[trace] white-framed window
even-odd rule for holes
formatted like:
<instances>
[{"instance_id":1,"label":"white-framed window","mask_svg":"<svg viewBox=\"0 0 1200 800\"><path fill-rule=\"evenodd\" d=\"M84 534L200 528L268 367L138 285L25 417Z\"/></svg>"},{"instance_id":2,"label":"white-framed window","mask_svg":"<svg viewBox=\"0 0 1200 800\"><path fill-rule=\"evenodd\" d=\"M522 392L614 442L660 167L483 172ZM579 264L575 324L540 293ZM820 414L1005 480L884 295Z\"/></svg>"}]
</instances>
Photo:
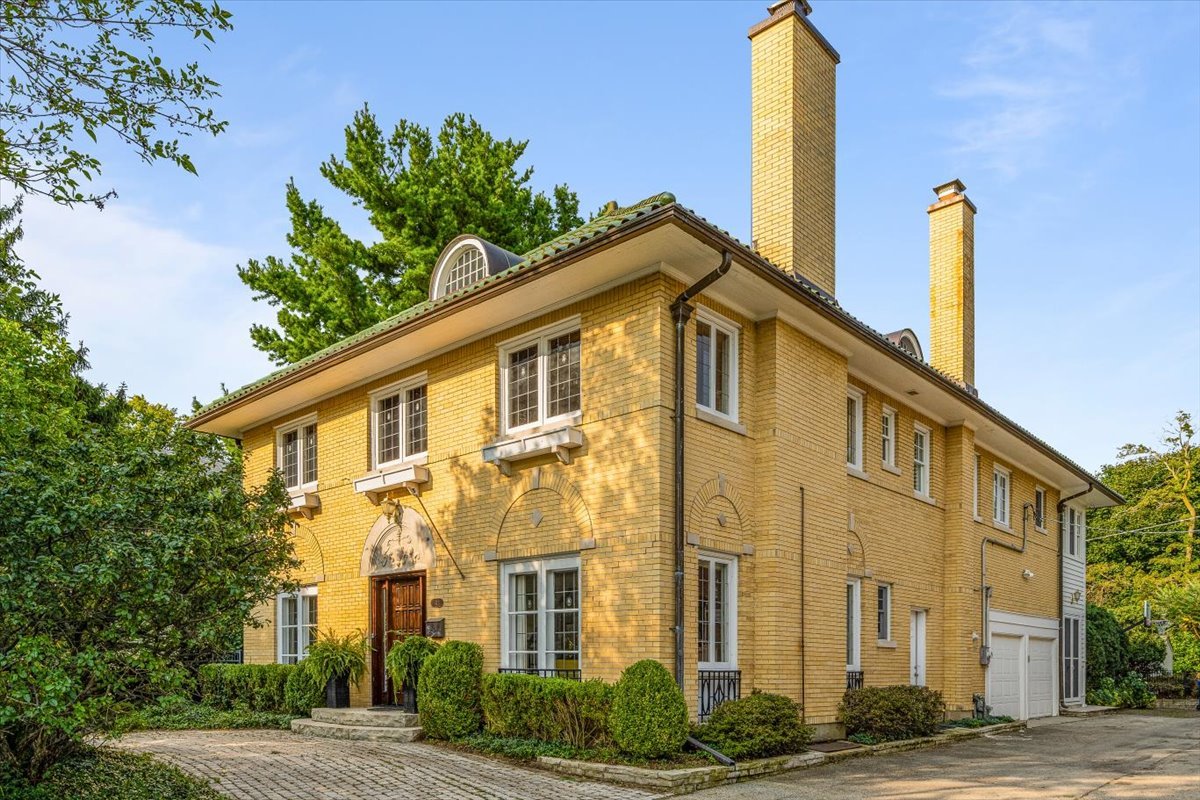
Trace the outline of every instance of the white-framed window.
<instances>
[{"instance_id":1,"label":"white-framed window","mask_svg":"<svg viewBox=\"0 0 1200 800\"><path fill-rule=\"evenodd\" d=\"M295 592L278 594L276 600L277 662L283 664L294 664L306 657L309 647L316 638L318 620L317 613L317 586L308 586Z\"/></svg>"},{"instance_id":2,"label":"white-framed window","mask_svg":"<svg viewBox=\"0 0 1200 800\"><path fill-rule=\"evenodd\" d=\"M1038 485L1035 489L1034 510L1034 515L1035 527L1038 531L1045 532L1046 489Z\"/></svg>"},{"instance_id":3,"label":"white-framed window","mask_svg":"<svg viewBox=\"0 0 1200 800\"><path fill-rule=\"evenodd\" d=\"M993 479L993 520L996 524L1008 527L1010 523L1010 471L998 466L994 468Z\"/></svg>"},{"instance_id":4,"label":"white-framed window","mask_svg":"<svg viewBox=\"0 0 1200 800\"><path fill-rule=\"evenodd\" d=\"M847 430L846 461L848 467L861 471L862 464L863 418L864 396L861 391L853 387L847 387Z\"/></svg>"},{"instance_id":5,"label":"white-framed window","mask_svg":"<svg viewBox=\"0 0 1200 800\"><path fill-rule=\"evenodd\" d=\"M878 584L877 589L877 640L882 641L891 641L891 600L892 588L890 584Z\"/></svg>"},{"instance_id":6,"label":"white-framed window","mask_svg":"<svg viewBox=\"0 0 1200 800\"><path fill-rule=\"evenodd\" d=\"M428 390L425 376L421 375L376 391L371 394L372 421L371 432L373 444L372 450L373 466L379 468L411 460L427 454L428 420Z\"/></svg>"},{"instance_id":7,"label":"white-framed window","mask_svg":"<svg viewBox=\"0 0 1200 800\"><path fill-rule=\"evenodd\" d=\"M737 666L737 558L701 553L698 559L697 584L697 661L700 669L731 669Z\"/></svg>"},{"instance_id":8,"label":"white-framed window","mask_svg":"<svg viewBox=\"0 0 1200 800\"><path fill-rule=\"evenodd\" d=\"M317 423L315 415L303 419L293 421L276 429L277 449L277 465L282 473L287 489L294 490L314 485L317 481Z\"/></svg>"},{"instance_id":9,"label":"white-framed window","mask_svg":"<svg viewBox=\"0 0 1200 800\"><path fill-rule=\"evenodd\" d=\"M482 279L486 274L486 261L482 250L472 244L463 248L449 267L446 281L445 294L451 294L475 283Z\"/></svg>"},{"instance_id":10,"label":"white-framed window","mask_svg":"<svg viewBox=\"0 0 1200 800\"><path fill-rule=\"evenodd\" d=\"M913 448L913 489L916 494L925 497L930 497L930 429L918 424L914 427Z\"/></svg>"},{"instance_id":11,"label":"white-framed window","mask_svg":"<svg viewBox=\"0 0 1200 800\"><path fill-rule=\"evenodd\" d=\"M500 346L502 426L507 434L558 422L577 421L581 408L581 338L578 318L504 344Z\"/></svg>"},{"instance_id":12,"label":"white-framed window","mask_svg":"<svg viewBox=\"0 0 1200 800\"><path fill-rule=\"evenodd\" d=\"M846 582L846 671L857 671L861 669L861 580L857 578L848 578Z\"/></svg>"},{"instance_id":13,"label":"white-framed window","mask_svg":"<svg viewBox=\"0 0 1200 800\"><path fill-rule=\"evenodd\" d=\"M1084 621L1078 618L1066 617L1063 622L1064 699L1080 701L1084 698L1085 683L1084 672L1083 643Z\"/></svg>"},{"instance_id":14,"label":"white-framed window","mask_svg":"<svg viewBox=\"0 0 1200 800\"><path fill-rule=\"evenodd\" d=\"M881 458L884 465L895 468L896 464L895 452L896 430L896 413L894 409L884 405L881 417Z\"/></svg>"},{"instance_id":15,"label":"white-framed window","mask_svg":"<svg viewBox=\"0 0 1200 800\"><path fill-rule=\"evenodd\" d=\"M981 457L979 453L974 453L974 460L973 485L973 516L976 521L980 521L980 491L981 469Z\"/></svg>"},{"instance_id":16,"label":"white-framed window","mask_svg":"<svg viewBox=\"0 0 1200 800\"><path fill-rule=\"evenodd\" d=\"M738 416L738 385L739 329L735 324L704 309L697 312L696 325L696 402L698 407L736 421Z\"/></svg>"},{"instance_id":17,"label":"white-framed window","mask_svg":"<svg viewBox=\"0 0 1200 800\"><path fill-rule=\"evenodd\" d=\"M581 570L578 556L505 563L501 567L502 619L501 642L503 663L506 668L529 670L580 670L581 608Z\"/></svg>"},{"instance_id":18,"label":"white-framed window","mask_svg":"<svg viewBox=\"0 0 1200 800\"><path fill-rule=\"evenodd\" d=\"M1064 529L1066 540L1064 546L1068 555L1077 558L1082 558L1084 554L1085 520L1084 513L1069 505L1064 512L1065 522Z\"/></svg>"}]
</instances>

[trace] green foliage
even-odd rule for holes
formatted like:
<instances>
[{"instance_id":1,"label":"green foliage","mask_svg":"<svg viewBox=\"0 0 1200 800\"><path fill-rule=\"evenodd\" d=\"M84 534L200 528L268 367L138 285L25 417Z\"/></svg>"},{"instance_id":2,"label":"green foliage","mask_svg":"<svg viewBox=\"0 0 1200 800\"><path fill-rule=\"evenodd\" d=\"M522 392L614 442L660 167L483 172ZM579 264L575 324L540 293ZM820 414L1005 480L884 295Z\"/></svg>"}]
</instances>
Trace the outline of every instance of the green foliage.
<instances>
[{"instance_id":1,"label":"green foliage","mask_svg":"<svg viewBox=\"0 0 1200 800\"><path fill-rule=\"evenodd\" d=\"M284 712L291 714L308 716L313 708L325 707L325 685L320 682L310 667L309 662L305 659L299 663L293 671L287 677L284 694Z\"/></svg>"},{"instance_id":2,"label":"green foliage","mask_svg":"<svg viewBox=\"0 0 1200 800\"><path fill-rule=\"evenodd\" d=\"M419 674L418 687L420 721L426 737L434 739L453 739L465 737L478 732L482 724L481 693L483 654L482 649L478 644L460 641L449 641L424 660Z\"/></svg>"},{"instance_id":3,"label":"green foliage","mask_svg":"<svg viewBox=\"0 0 1200 800\"><path fill-rule=\"evenodd\" d=\"M1196 678L1192 675L1176 675L1172 676L1153 676L1145 679L1149 689L1157 698L1172 699L1188 698L1195 696L1196 688Z\"/></svg>"},{"instance_id":4,"label":"green foliage","mask_svg":"<svg viewBox=\"0 0 1200 800\"><path fill-rule=\"evenodd\" d=\"M412 635L394 643L386 655L385 667L395 685L416 687L421 666L426 658L437 650L438 644L434 640L418 635Z\"/></svg>"},{"instance_id":5,"label":"green foliage","mask_svg":"<svg viewBox=\"0 0 1200 800\"><path fill-rule=\"evenodd\" d=\"M1094 684L1089 683L1086 699L1088 704L1126 708L1148 708L1153 705L1155 696L1146 681L1135 672L1129 672L1118 680L1105 676Z\"/></svg>"},{"instance_id":6,"label":"green foliage","mask_svg":"<svg viewBox=\"0 0 1200 800\"><path fill-rule=\"evenodd\" d=\"M706 723L699 728L696 738L735 760L788 754L801 752L812 739L813 729L801 723L799 706L789 698L774 694L756 692L747 697L723 703L714 710Z\"/></svg>"},{"instance_id":7,"label":"green foliage","mask_svg":"<svg viewBox=\"0 0 1200 800\"><path fill-rule=\"evenodd\" d=\"M151 756L107 748L82 748L77 752L49 769L41 782L35 786L19 781L0 784L0 800L127 800L222 800L222 796L210 787L207 782L190 776L177 768L155 760Z\"/></svg>"},{"instance_id":8,"label":"green foliage","mask_svg":"<svg viewBox=\"0 0 1200 800\"><path fill-rule=\"evenodd\" d=\"M313 678L323 686L332 678L348 678L356 687L367 672L368 643L362 632L351 632L339 637L331 630L317 634L316 641L310 644L306 660Z\"/></svg>"},{"instance_id":9,"label":"green foliage","mask_svg":"<svg viewBox=\"0 0 1200 800\"><path fill-rule=\"evenodd\" d=\"M624 764L636 766L673 768L711 765L713 761L706 754L682 752L674 754L669 758L651 760L635 757L610 747L590 748L579 748L563 742L549 742L538 739L497 736L491 733L484 732L457 740L454 745L476 752L524 761L533 761L543 756L612 764Z\"/></svg>"},{"instance_id":10,"label":"green foliage","mask_svg":"<svg viewBox=\"0 0 1200 800\"><path fill-rule=\"evenodd\" d=\"M295 564L283 509L287 496L277 475L261 488L244 486L241 453L219 438L186 429L172 410L88 384L78 376L87 361L68 344L64 313L55 297L41 290L11 249L18 237L11 208L0 211L0 448L0 662L0 770L19 771L33 781L89 732L105 727L118 703L138 702L180 690L197 667L219 655L257 607L287 586L284 576Z\"/></svg>"},{"instance_id":11,"label":"green foliage","mask_svg":"<svg viewBox=\"0 0 1200 800\"><path fill-rule=\"evenodd\" d=\"M199 668L197 678L198 693L202 702L215 708L226 709L243 708L258 711L283 713L287 709L286 686L293 674L301 670L297 665L267 664L207 664Z\"/></svg>"},{"instance_id":12,"label":"green foliage","mask_svg":"<svg viewBox=\"0 0 1200 800\"><path fill-rule=\"evenodd\" d=\"M677 753L682 747L688 735L688 714L686 702L681 691L668 671L657 660L647 659L637 662L625 669L615 686L609 720L610 731L617 746L623 751L642 758L659 758Z\"/></svg>"},{"instance_id":13,"label":"green foliage","mask_svg":"<svg viewBox=\"0 0 1200 800\"><path fill-rule=\"evenodd\" d=\"M228 710L194 702L179 696L161 697L157 703L138 708L117 717L108 732L118 735L129 732L143 730L220 730L243 729L288 729L296 714L249 710L242 705Z\"/></svg>"},{"instance_id":14,"label":"green foliage","mask_svg":"<svg viewBox=\"0 0 1200 800\"><path fill-rule=\"evenodd\" d=\"M928 736L936 733L943 721L945 705L940 692L917 686L885 686L854 689L846 692L838 710L838 721L844 725L850 734L865 733L880 741L888 741Z\"/></svg>"},{"instance_id":15,"label":"green foliage","mask_svg":"<svg viewBox=\"0 0 1200 800\"><path fill-rule=\"evenodd\" d=\"M292 182L286 186L286 203L293 227L286 240L292 251L289 257L269 256L238 267L239 276L257 298L279 308L276 328L256 324L250 329L254 345L280 364L292 363L427 299L429 278L438 252L457 235L470 232L513 252L523 253L580 224L577 196L565 186L555 186L551 198L530 188L533 168L517 168L528 142L496 139L474 119L458 113L447 117L435 140L429 129L402 119L388 135L365 105L345 130L345 160L332 157L321 166L321 174L367 213L381 241L369 245L352 237L314 201L306 201Z\"/></svg>"},{"instance_id":16,"label":"green foliage","mask_svg":"<svg viewBox=\"0 0 1200 800\"><path fill-rule=\"evenodd\" d=\"M1183 578L1178 583L1169 583L1160 587L1155 595L1153 604L1167 620L1172 623L1174 630L1193 639L1200 638L1200 577Z\"/></svg>"},{"instance_id":17,"label":"green foliage","mask_svg":"<svg viewBox=\"0 0 1200 800\"><path fill-rule=\"evenodd\" d=\"M144 162L167 160L194 174L196 169L176 139L158 139L161 128L180 136L222 132L227 125L202 105L218 97L218 84L202 73L195 62L172 65L161 53L180 53L194 40L207 50L216 33L231 30L231 13L200 0L53 0L49 2L6 2L0 5L0 62L5 63L5 91L0 100L0 177L26 192L44 195L68 205L79 202L101 205L115 193L91 194L82 184L100 175L102 164L93 150L81 149L81 144L105 136L128 147Z\"/></svg>"},{"instance_id":18,"label":"green foliage","mask_svg":"<svg viewBox=\"0 0 1200 800\"><path fill-rule=\"evenodd\" d=\"M1166 648L1163 638L1154 631L1143 628L1137 628L1127 632L1126 637L1128 646L1127 655L1127 668L1145 677L1161 673Z\"/></svg>"},{"instance_id":19,"label":"green foliage","mask_svg":"<svg viewBox=\"0 0 1200 800\"><path fill-rule=\"evenodd\" d=\"M984 717L978 718L973 717L959 719L944 723L942 727L949 728L965 728L972 729L1013 722L1013 718L1005 715L993 716L989 715Z\"/></svg>"},{"instance_id":20,"label":"green foliage","mask_svg":"<svg viewBox=\"0 0 1200 800\"><path fill-rule=\"evenodd\" d=\"M869 734L860 732L860 733L851 734L846 737L847 740L861 745L869 746L881 743L877 738Z\"/></svg>"},{"instance_id":21,"label":"green foliage","mask_svg":"<svg viewBox=\"0 0 1200 800\"><path fill-rule=\"evenodd\" d=\"M1099 606L1088 604L1086 613L1087 667L1087 685L1095 685L1104 677L1115 678L1125 674L1128 668L1128 645L1127 638L1112 612Z\"/></svg>"},{"instance_id":22,"label":"green foliage","mask_svg":"<svg viewBox=\"0 0 1200 800\"><path fill-rule=\"evenodd\" d=\"M577 748L592 748L609 746L608 718L613 696L613 687L599 680L580 681L515 674L491 674L483 676L481 704L487 733L504 738L535 739L551 742L565 742Z\"/></svg>"}]
</instances>

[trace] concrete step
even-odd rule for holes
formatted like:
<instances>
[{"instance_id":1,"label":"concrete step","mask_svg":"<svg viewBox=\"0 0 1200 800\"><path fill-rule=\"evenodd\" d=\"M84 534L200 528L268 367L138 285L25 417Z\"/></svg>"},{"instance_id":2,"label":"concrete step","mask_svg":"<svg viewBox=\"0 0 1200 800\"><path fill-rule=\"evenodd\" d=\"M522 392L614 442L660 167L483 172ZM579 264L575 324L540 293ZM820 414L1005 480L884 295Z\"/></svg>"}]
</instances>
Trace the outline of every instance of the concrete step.
<instances>
[{"instance_id":1,"label":"concrete step","mask_svg":"<svg viewBox=\"0 0 1200 800\"><path fill-rule=\"evenodd\" d=\"M405 728L417 727L419 723L418 715L408 713L392 708L314 708L311 712L312 719L321 722L354 726Z\"/></svg>"},{"instance_id":2,"label":"concrete step","mask_svg":"<svg viewBox=\"0 0 1200 800\"><path fill-rule=\"evenodd\" d=\"M360 741L414 742L422 738L422 729L418 727L385 727L358 725L351 725L323 722L312 719L301 718L291 721L291 729L294 733L325 738Z\"/></svg>"},{"instance_id":3,"label":"concrete step","mask_svg":"<svg viewBox=\"0 0 1200 800\"><path fill-rule=\"evenodd\" d=\"M1068 706L1060 710L1060 715L1068 717L1088 717L1114 714L1119 710L1115 707L1086 705L1078 705L1074 706Z\"/></svg>"}]
</instances>

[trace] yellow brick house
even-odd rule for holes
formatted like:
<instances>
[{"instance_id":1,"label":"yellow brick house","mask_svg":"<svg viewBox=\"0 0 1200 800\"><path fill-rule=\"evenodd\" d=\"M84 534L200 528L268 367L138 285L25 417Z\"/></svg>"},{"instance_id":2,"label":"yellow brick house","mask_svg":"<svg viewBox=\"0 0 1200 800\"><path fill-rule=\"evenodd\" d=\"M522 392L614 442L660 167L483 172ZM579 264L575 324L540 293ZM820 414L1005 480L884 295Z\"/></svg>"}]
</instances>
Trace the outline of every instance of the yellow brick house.
<instances>
[{"instance_id":1,"label":"yellow brick house","mask_svg":"<svg viewBox=\"0 0 1200 800\"><path fill-rule=\"evenodd\" d=\"M806 2L788 0L751 30L753 248L738 242L664 193L618 208L527 254L513 254L470 235L447 242L431 281L428 301L210 404L189 424L243 442L249 482L281 469L289 488L301 590L257 611L266 625L245 630L247 662L296 661L318 628L369 633L376 655L369 680L353 696L353 705L387 704L392 696L378 659L396 637L418 632L482 644L487 668L613 680L632 661L654 657L674 671L698 717L722 698L761 688L794 697L823 734L834 734L836 707L847 686L915 683L941 689L953 716L969 715L978 698L1017 718L1052 714L1083 696L1083 526L1087 509L1122 501L1096 478L992 407L974 387L974 205L958 180L939 186L930 208L931 337L926 352L911 329L882 335L850 315L836 300L834 252L835 69L839 56L811 23Z\"/></svg>"}]
</instances>

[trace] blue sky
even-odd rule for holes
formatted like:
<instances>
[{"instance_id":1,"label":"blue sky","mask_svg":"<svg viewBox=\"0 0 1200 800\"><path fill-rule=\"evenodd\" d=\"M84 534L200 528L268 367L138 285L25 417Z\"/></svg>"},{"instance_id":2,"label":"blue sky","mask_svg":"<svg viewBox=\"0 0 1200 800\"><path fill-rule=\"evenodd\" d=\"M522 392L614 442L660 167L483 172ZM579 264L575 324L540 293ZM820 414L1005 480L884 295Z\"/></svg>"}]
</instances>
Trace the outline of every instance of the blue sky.
<instances>
[{"instance_id":1,"label":"blue sky","mask_svg":"<svg viewBox=\"0 0 1200 800\"><path fill-rule=\"evenodd\" d=\"M849 3L815 0L812 20L843 56L838 75L838 295L844 307L881 331L910 326L928 338L927 208L935 185L958 176L977 205L977 383L983 397L1088 467L1099 468L1125 441L1153 441L1176 409L1200 410L1200 3ZM91 347L92 377L185 409L194 395L204 400L261 376L272 367L249 343L248 325L273 317L238 281L234 267L248 258L285 253L283 187L289 176L363 238L372 235L364 217L324 183L317 166L341 148L343 127L365 101L388 128L401 116L436 128L448 112L468 111L497 135L531 139L527 157L540 188L568 182L589 210L611 199L626 203L663 190L745 241L749 241L749 26L765 17L766 0L729 3L230 3L236 27L208 53L189 51L223 87L217 113L231 122L226 135L189 142L199 178L160 165L148 168L114 145L104 147L104 183L121 194L104 212L27 203L24 256L72 311L72 333Z\"/></svg>"}]
</instances>

